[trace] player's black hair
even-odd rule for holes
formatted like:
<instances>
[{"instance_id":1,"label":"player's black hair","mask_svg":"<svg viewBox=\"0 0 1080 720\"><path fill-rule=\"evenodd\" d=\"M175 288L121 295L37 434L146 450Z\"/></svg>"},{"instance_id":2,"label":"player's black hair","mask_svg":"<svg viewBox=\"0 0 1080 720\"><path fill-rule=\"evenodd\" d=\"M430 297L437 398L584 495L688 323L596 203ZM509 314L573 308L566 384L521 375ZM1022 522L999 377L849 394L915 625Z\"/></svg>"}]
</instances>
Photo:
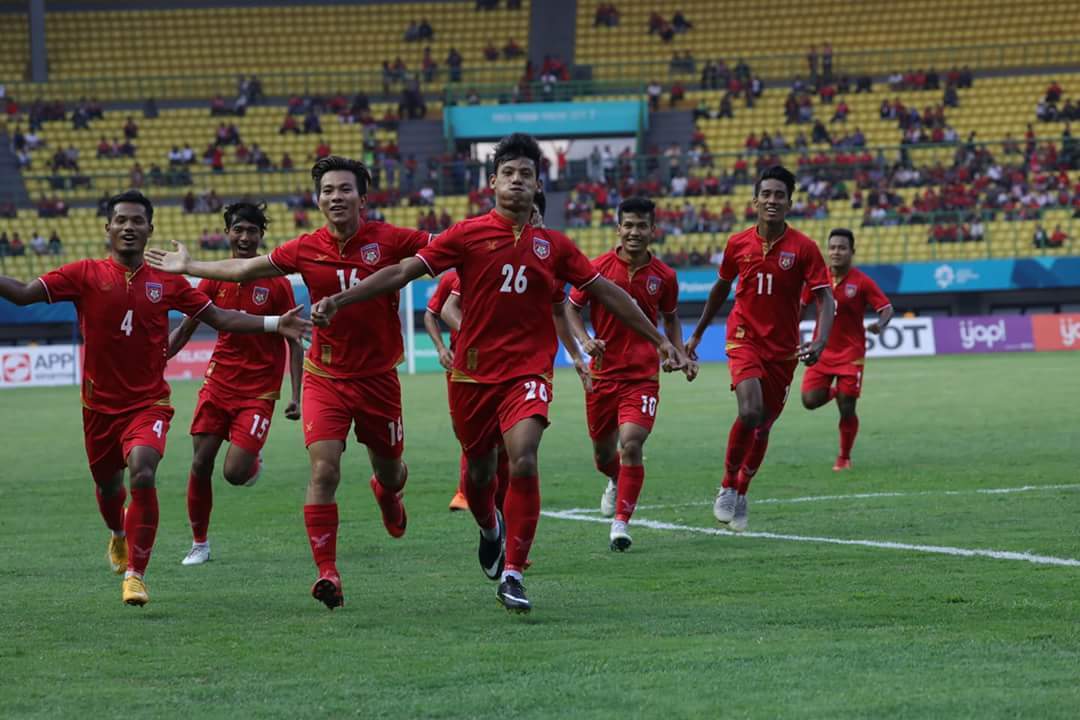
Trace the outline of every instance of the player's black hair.
<instances>
[{"instance_id":1,"label":"player's black hair","mask_svg":"<svg viewBox=\"0 0 1080 720\"><path fill-rule=\"evenodd\" d=\"M838 236L847 238L849 244L849 248L853 253L855 249L855 237L853 231L847 228L838 227L830 230L827 238L831 238L833 236Z\"/></svg>"},{"instance_id":2,"label":"player's black hair","mask_svg":"<svg viewBox=\"0 0 1080 720\"><path fill-rule=\"evenodd\" d=\"M534 137L525 133L514 133L503 138L496 146L494 150L494 168L496 173L502 163L521 158L531 160L539 173L541 162L541 149Z\"/></svg>"},{"instance_id":3,"label":"player's black hair","mask_svg":"<svg viewBox=\"0 0 1080 720\"><path fill-rule=\"evenodd\" d=\"M784 183L790 200L793 196L796 183L796 177L787 169L781 165L775 165L768 168L761 173L754 185L754 196L757 196L763 181L770 179L778 180Z\"/></svg>"},{"instance_id":4,"label":"player's black hair","mask_svg":"<svg viewBox=\"0 0 1080 720\"><path fill-rule=\"evenodd\" d=\"M266 215L267 205L263 202L256 203L248 201L240 201L226 206L223 215L226 229L230 229L234 223L241 220L254 224L261 232L265 232L269 220Z\"/></svg>"},{"instance_id":5,"label":"player's black hair","mask_svg":"<svg viewBox=\"0 0 1080 720\"><path fill-rule=\"evenodd\" d=\"M542 191L536 193L534 196L533 201L542 219L544 217L546 210L546 197Z\"/></svg>"},{"instance_id":6,"label":"player's black hair","mask_svg":"<svg viewBox=\"0 0 1080 720\"><path fill-rule=\"evenodd\" d=\"M639 196L635 196L623 200L618 207L617 212L617 222L621 223L624 213L631 213L648 215L651 224L655 222L655 211L656 207L654 202L646 197Z\"/></svg>"},{"instance_id":7,"label":"player's black hair","mask_svg":"<svg viewBox=\"0 0 1080 720\"><path fill-rule=\"evenodd\" d=\"M370 172L364 163L360 161L336 155L330 155L316 161L312 167L311 173L315 188L316 195L320 193L322 179L325 174L332 171L347 171L353 173L356 179L357 190L359 195L365 195L371 180Z\"/></svg>"},{"instance_id":8,"label":"player's black hair","mask_svg":"<svg viewBox=\"0 0 1080 720\"><path fill-rule=\"evenodd\" d=\"M139 204L145 209L148 223L152 223L154 210L151 201L139 191L134 189L130 189L122 193L110 197L107 202L107 216L111 221L116 205L123 203L128 203Z\"/></svg>"}]
</instances>

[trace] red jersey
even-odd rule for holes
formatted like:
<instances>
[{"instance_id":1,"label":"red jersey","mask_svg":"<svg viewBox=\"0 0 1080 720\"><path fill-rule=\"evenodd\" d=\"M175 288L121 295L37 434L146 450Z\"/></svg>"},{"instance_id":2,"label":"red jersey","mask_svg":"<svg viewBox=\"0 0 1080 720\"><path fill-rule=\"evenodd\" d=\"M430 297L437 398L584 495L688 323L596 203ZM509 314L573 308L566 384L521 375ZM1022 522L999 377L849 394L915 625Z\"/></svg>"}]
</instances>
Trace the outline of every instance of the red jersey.
<instances>
[{"instance_id":1,"label":"red jersey","mask_svg":"<svg viewBox=\"0 0 1080 720\"><path fill-rule=\"evenodd\" d=\"M456 270L448 270L440 276L434 292L426 308L438 316L451 295L460 295L460 283ZM450 347L454 347L458 331L450 330Z\"/></svg>"},{"instance_id":2,"label":"red jersey","mask_svg":"<svg viewBox=\"0 0 1080 720\"><path fill-rule=\"evenodd\" d=\"M819 360L819 365L831 367L848 364L864 364L866 345L864 318L867 308L879 312L892 304L873 280L859 269L852 267L844 277L833 280L833 291L836 307L835 319L826 347ZM808 305L814 300L809 288L804 288L802 295L802 304Z\"/></svg>"},{"instance_id":3,"label":"red jersey","mask_svg":"<svg viewBox=\"0 0 1080 720\"><path fill-rule=\"evenodd\" d=\"M653 344L639 335L619 320L603 305L594 304L590 312L595 335L606 342L606 351L602 357L592 359L590 366L593 375L598 378L628 380L658 378L659 353ZM630 269L629 262L620 257L616 249L608 252L592 261L593 267L603 276L627 292L655 326L660 313L676 312L678 300L678 282L676 272L655 256L651 256L647 264L635 270ZM582 308L588 301L587 293L574 289L570 295L570 302Z\"/></svg>"},{"instance_id":4,"label":"red jersey","mask_svg":"<svg viewBox=\"0 0 1080 720\"><path fill-rule=\"evenodd\" d=\"M185 278L156 270L144 264L132 272L111 258L83 260L65 265L40 277L50 303L69 300L75 303L85 344L82 394L82 405L95 412L117 414L156 404L168 405L170 389L164 378L169 331L168 310L174 309L195 318L212 303L205 294L191 286Z\"/></svg>"},{"instance_id":5,"label":"red jersey","mask_svg":"<svg viewBox=\"0 0 1080 720\"><path fill-rule=\"evenodd\" d=\"M251 399L278 399L286 361L287 341L279 334L260 333L252 334L220 333L205 375L206 381L216 394ZM197 288L212 299L215 305L224 309L237 310L254 315L281 315L296 306L291 284L285 277L273 277L241 283L204 279Z\"/></svg>"},{"instance_id":6,"label":"red jersey","mask_svg":"<svg viewBox=\"0 0 1080 720\"><path fill-rule=\"evenodd\" d=\"M308 289L313 306L323 298L346 290L378 270L398 263L427 245L431 236L426 232L401 228L385 223L368 221L362 223L356 233L341 248L326 226L285 243L272 251L269 256L271 263L283 273L299 273ZM341 308L328 328L315 327L311 346L304 363L306 372L339 379L368 377L391 370L402 360L404 351L398 309L398 293L392 293Z\"/></svg>"},{"instance_id":7,"label":"red jersey","mask_svg":"<svg viewBox=\"0 0 1080 720\"><path fill-rule=\"evenodd\" d=\"M494 210L486 215L459 222L433 240L430 245L416 254L433 275L451 267L457 268L462 290L462 323L457 342L451 380L495 384L526 375L546 375L550 373L557 344L550 303L567 281L580 289L600 276L569 237L555 231L527 225L516 230L510 221Z\"/></svg>"},{"instance_id":8,"label":"red jersey","mask_svg":"<svg viewBox=\"0 0 1080 720\"><path fill-rule=\"evenodd\" d=\"M804 283L810 290L830 286L829 276L820 250L810 238L788 225L783 235L770 246L758 233L756 225L731 236L724 250L718 276L724 280L737 280L734 307L727 321L727 348L752 346L764 360L789 360L795 357L799 344L800 297Z\"/></svg>"}]
</instances>

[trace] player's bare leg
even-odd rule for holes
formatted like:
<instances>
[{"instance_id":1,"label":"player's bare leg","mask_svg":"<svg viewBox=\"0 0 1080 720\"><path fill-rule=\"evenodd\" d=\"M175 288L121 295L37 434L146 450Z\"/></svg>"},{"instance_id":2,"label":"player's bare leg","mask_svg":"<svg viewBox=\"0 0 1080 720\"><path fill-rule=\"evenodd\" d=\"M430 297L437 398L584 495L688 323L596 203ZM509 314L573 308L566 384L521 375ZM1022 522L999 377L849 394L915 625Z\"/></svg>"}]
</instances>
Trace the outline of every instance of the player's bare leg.
<instances>
[{"instance_id":1,"label":"player's bare leg","mask_svg":"<svg viewBox=\"0 0 1080 720\"><path fill-rule=\"evenodd\" d=\"M635 423L626 422L619 426L618 433L620 452L620 470L617 488L616 508L609 536L611 550L623 552L631 546L632 541L627 528L636 506L644 480L643 446L649 435L649 430Z\"/></svg>"},{"instance_id":2,"label":"player's bare leg","mask_svg":"<svg viewBox=\"0 0 1080 720\"><path fill-rule=\"evenodd\" d=\"M236 445L230 445L223 468L223 474L226 481L230 484L236 486L251 486L255 484L262 470L261 454L254 454Z\"/></svg>"},{"instance_id":3,"label":"player's bare leg","mask_svg":"<svg viewBox=\"0 0 1080 720\"><path fill-rule=\"evenodd\" d=\"M595 466L608 480L600 502L600 512L605 517L614 517L616 509L617 487L620 469L619 440L619 432L617 428L608 435L593 442L594 458Z\"/></svg>"},{"instance_id":4,"label":"player's bare leg","mask_svg":"<svg viewBox=\"0 0 1080 720\"><path fill-rule=\"evenodd\" d=\"M101 515L110 531L110 535L106 557L113 574L123 574L127 567L127 544L124 526L125 515L124 506L127 494L124 484L124 470L120 469L108 478L95 478L95 493Z\"/></svg>"},{"instance_id":5,"label":"player's bare leg","mask_svg":"<svg viewBox=\"0 0 1080 720\"><path fill-rule=\"evenodd\" d=\"M729 433L725 462L725 472L721 489L714 504L714 515L720 523L729 523L733 521L740 501L745 506L745 494L738 494L738 475L754 441L754 432L764 421L765 417L763 393L760 378L749 378L738 383L735 390L739 413Z\"/></svg>"},{"instance_id":6,"label":"player's bare leg","mask_svg":"<svg viewBox=\"0 0 1080 720\"><path fill-rule=\"evenodd\" d=\"M182 560L182 565L188 566L202 564L211 559L207 534L213 502L212 478L216 457L224 438L208 434L197 434L192 436L193 442L193 457L187 489L187 510L193 538L192 547Z\"/></svg>"},{"instance_id":7,"label":"player's bare leg","mask_svg":"<svg viewBox=\"0 0 1080 720\"><path fill-rule=\"evenodd\" d=\"M801 398L803 406L810 411L821 407L827 404L836 397L836 391L834 386L829 388L816 388L812 390L802 392Z\"/></svg>"},{"instance_id":8,"label":"player's bare leg","mask_svg":"<svg viewBox=\"0 0 1080 720\"><path fill-rule=\"evenodd\" d=\"M132 501L125 515L125 527L128 549L128 564L122 587L122 599L125 604L143 606L149 601L147 589L143 579L152 551L158 526L159 516L158 501L156 491L156 470L162 456L155 449L145 446L135 446L128 455L127 462Z\"/></svg>"},{"instance_id":9,"label":"player's bare leg","mask_svg":"<svg viewBox=\"0 0 1080 720\"><path fill-rule=\"evenodd\" d=\"M325 440L312 443L308 448L311 467L311 477L307 491L304 509L304 518L314 560L318 569L319 577L312 588L312 596L331 609L344 605L341 581L336 566L336 544L338 525L338 509L335 499L336 490L340 482L340 461L344 448L344 442L339 440Z\"/></svg>"},{"instance_id":10,"label":"player's bare leg","mask_svg":"<svg viewBox=\"0 0 1080 720\"><path fill-rule=\"evenodd\" d=\"M856 411L856 398L842 393L837 393L836 398L840 414L839 426L840 442L840 449L838 457L832 470L837 471L847 470L852 468L850 454L854 445L859 426L859 421Z\"/></svg>"},{"instance_id":11,"label":"player's bare leg","mask_svg":"<svg viewBox=\"0 0 1080 720\"><path fill-rule=\"evenodd\" d=\"M391 537L400 538L405 534L407 523L407 515L402 500L403 491L408 475L407 467L400 457L395 458L381 457L369 450L368 452L373 471L370 485L379 505L384 526Z\"/></svg>"},{"instance_id":12,"label":"player's bare leg","mask_svg":"<svg viewBox=\"0 0 1080 720\"><path fill-rule=\"evenodd\" d=\"M509 488L505 499L506 529L506 561L497 595L501 604L509 611L527 613L532 609L522 583L524 570L535 534L540 514L540 497L537 453L546 424L535 416L518 422L505 433L503 437L509 460Z\"/></svg>"}]
</instances>

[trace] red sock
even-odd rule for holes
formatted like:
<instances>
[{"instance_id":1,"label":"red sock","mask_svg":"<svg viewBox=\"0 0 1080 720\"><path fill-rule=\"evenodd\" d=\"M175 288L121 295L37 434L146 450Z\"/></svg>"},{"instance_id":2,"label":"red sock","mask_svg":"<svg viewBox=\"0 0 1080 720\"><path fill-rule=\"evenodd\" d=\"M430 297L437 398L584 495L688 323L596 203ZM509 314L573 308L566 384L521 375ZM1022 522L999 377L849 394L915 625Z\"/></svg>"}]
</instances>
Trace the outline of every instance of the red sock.
<instances>
[{"instance_id":1,"label":"red sock","mask_svg":"<svg viewBox=\"0 0 1080 720\"><path fill-rule=\"evenodd\" d=\"M753 431L753 441L745 457L742 469L738 476L738 481L736 486L738 494L747 494L750 483L763 462L769 444L769 429L759 428Z\"/></svg>"},{"instance_id":2,"label":"red sock","mask_svg":"<svg viewBox=\"0 0 1080 720\"><path fill-rule=\"evenodd\" d=\"M509 487L509 462L508 455L504 447L500 447L498 453L495 483L495 504L501 511L505 505L505 500Z\"/></svg>"},{"instance_id":3,"label":"red sock","mask_svg":"<svg viewBox=\"0 0 1080 720\"><path fill-rule=\"evenodd\" d=\"M624 522L629 521L635 509L643 484L645 471L643 466L636 466L622 465L618 476L616 509L615 519Z\"/></svg>"},{"instance_id":4,"label":"red sock","mask_svg":"<svg viewBox=\"0 0 1080 720\"><path fill-rule=\"evenodd\" d=\"M840 442L840 457L844 459L850 459L850 454L855 442L857 433L859 428L859 422L858 415L853 415L841 418L839 422Z\"/></svg>"},{"instance_id":5,"label":"red sock","mask_svg":"<svg viewBox=\"0 0 1080 720\"><path fill-rule=\"evenodd\" d=\"M384 513L388 515L391 522L401 525L402 504L397 495L403 491L408 478L407 464L402 463L401 478L401 484L397 489L391 490L383 486L376 475L375 481L372 485L377 502Z\"/></svg>"},{"instance_id":6,"label":"red sock","mask_svg":"<svg viewBox=\"0 0 1080 720\"><path fill-rule=\"evenodd\" d=\"M464 453L462 453L460 459L460 466L459 481L457 489L457 493L464 495L466 494L466 488L468 473L467 459Z\"/></svg>"},{"instance_id":7,"label":"red sock","mask_svg":"<svg viewBox=\"0 0 1080 720\"><path fill-rule=\"evenodd\" d=\"M132 488L131 493L131 503L127 510L124 522L124 528L127 536L128 556L128 570L143 576L148 564L155 541L159 518L158 500L155 488Z\"/></svg>"},{"instance_id":8,"label":"red sock","mask_svg":"<svg viewBox=\"0 0 1080 720\"><path fill-rule=\"evenodd\" d=\"M596 464L597 469L608 479L616 480L621 477L620 474L621 462L620 458L617 454L614 459L602 466L598 461Z\"/></svg>"},{"instance_id":9,"label":"red sock","mask_svg":"<svg viewBox=\"0 0 1080 720\"><path fill-rule=\"evenodd\" d=\"M729 435L725 461L725 475L723 487L734 487L734 480L752 443L753 429L742 423L741 419L737 417L732 425Z\"/></svg>"},{"instance_id":10,"label":"red sock","mask_svg":"<svg viewBox=\"0 0 1080 720\"><path fill-rule=\"evenodd\" d=\"M187 503L188 515L192 531L194 543L205 543L207 539L207 534L213 502L213 494L211 477L200 478L192 472L189 476L187 491Z\"/></svg>"},{"instance_id":11,"label":"red sock","mask_svg":"<svg viewBox=\"0 0 1080 720\"><path fill-rule=\"evenodd\" d=\"M336 542L339 523L337 503L305 504L304 509L304 520L314 560L318 568L320 575L332 574L337 576L336 563Z\"/></svg>"},{"instance_id":12,"label":"red sock","mask_svg":"<svg viewBox=\"0 0 1080 720\"><path fill-rule=\"evenodd\" d=\"M505 570L523 572L533 542L540 514L541 500L538 476L512 477L506 499L505 510L505 520L507 533Z\"/></svg>"},{"instance_id":13,"label":"red sock","mask_svg":"<svg viewBox=\"0 0 1080 720\"><path fill-rule=\"evenodd\" d=\"M496 527L495 505L495 496L499 480L497 476L486 485L482 487L470 482L466 482L465 493L470 510L479 527L483 529L490 529Z\"/></svg>"},{"instance_id":14,"label":"red sock","mask_svg":"<svg viewBox=\"0 0 1080 720\"><path fill-rule=\"evenodd\" d=\"M95 485L95 493L100 513L104 520L107 527L114 532L120 532L125 529L124 506L127 496L126 487L121 484L116 492L110 496L103 496L100 486Z\"/></svg>"}]
</instances>

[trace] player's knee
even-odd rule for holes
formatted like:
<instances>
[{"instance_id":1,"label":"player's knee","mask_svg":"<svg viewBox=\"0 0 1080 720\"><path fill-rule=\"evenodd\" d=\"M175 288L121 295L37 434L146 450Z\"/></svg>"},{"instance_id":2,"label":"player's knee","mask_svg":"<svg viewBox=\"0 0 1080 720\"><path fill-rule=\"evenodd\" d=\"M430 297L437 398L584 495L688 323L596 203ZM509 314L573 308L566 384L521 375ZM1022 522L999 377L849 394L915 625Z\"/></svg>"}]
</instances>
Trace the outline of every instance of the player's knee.
<instances>
[{"instance_id":1,"label":"player's knee","mask_svg":"<svg viewBox=\"0 0 1080 720\"><path fill-rule=\"evenodd\" d=\"M242 485L250 479L254 470L253 464L245 463L226 463L223 472L225 480L232 485Z\"/></svg>"},{"instance_id":2,"label":"player's knee","mask_svg":"<svg viewBox=\"0 0 1080 720\"><path fill-rule=\"evenodd\" d=\"M337 486L340 480L340 469L337 464L321 460L318 460L312 463L312 472L311 481L313 485L333 488Z\"/></svg>"},{"instance_id":3,"label":"player's knee","mask_svg":"<svg viewBox=\"0 0 1080 720\"><path fill-rule=\"evenodd\" d=\"M740 420L745 427L754 428L761 426L764 420L764 413L763 409L755 407L740 407L739 414Z\"/></svg>"},{"instance_id":4,"label":"player's knee","mask_svg":"<svg viewBox=\"0 0 1080 720\"><path fill-rule=\"evenodd\" d=\"M391 491L396 491L400 489L404 483L405 476L402 463L399 462L386 465L378 465L374 467L374 474L378 483L383 487Z\"/></svg>"},{"instance_id":5,"label":"player's knee","mask_svg":"<svg viewBox=\"0 0 1080 720\"><path fill-rule=\"evenodd\" d=\"M822 404L817 394L813 393L802 393L801 398L804 408L811 410L818 408Z\"/></svg>"},{"instance_id":6,"label":"player's knee","mask_svg":"<svg viewBox=\"0 0 1080 720\"><path fill-rule=\"evenodd\" d=\"M640 465L642 462L643 450L641 441L636 439L631 439L623 442L621 446L621 460L623 465Z\"/></svg>"},{"instance_id":7,"label":"player's knee","mask_svg":"<svg viewBox=\"0 0 1080 720\"><path fill-rule=\"evenodd\" d=\"M594 462L597 469L602 473L607 472L607 468L618 458L617 449L606 448L594 450Z\"/></svg>"},{"instance_id":8,"label":"player's knee","mask_svg":"<svg viewBox=\"0 0 1080 720\"><path fill-rule=\"evenodd\" d=\"M521 477L532 477L537 475L538 471L538 466L536 452L524 454L520 457L512 459L510 470L512 476Z\"/></svg>"},{"instance_id":9,"label":"player's knee","mask_svg":"<svg viewBox=\"0 0 1080 720\"><path fill-rule=\"evenodd\" d=\"M130 478L130 483L132 488L153 488L155 485L155 470L147 466L132 467L129 472Z\"/></svg>"},{"instance_id":10,"label":"player's knee","mask_svg":"<svg viewBox=\"0 0 1080 720\"><path fill-rule=\"evenodd\" d=\"M214 468L214 464L213 459L207 459L196 456L193 460L191 470L192 474L200 478L210 477L212 475Z\"/></svg>"}]
</instances>

